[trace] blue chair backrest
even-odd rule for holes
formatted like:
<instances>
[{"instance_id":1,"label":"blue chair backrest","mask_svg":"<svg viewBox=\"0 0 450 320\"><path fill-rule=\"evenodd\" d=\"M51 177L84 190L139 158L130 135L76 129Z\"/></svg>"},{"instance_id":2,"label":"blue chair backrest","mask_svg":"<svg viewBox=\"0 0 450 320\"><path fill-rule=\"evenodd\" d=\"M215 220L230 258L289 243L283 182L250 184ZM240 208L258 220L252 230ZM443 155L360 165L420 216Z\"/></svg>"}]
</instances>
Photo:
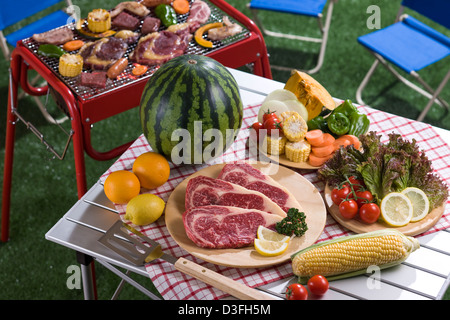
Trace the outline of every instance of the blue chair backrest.
<instances>
[{"instance_id":1,"label":"blue chair backrest","mask_svg":"<svg viewBox=\"0 0 450 320\"><path fill-rule=\"evenodd\" d=\"M407 7L436 22L450 29L450 19L449 15L450 11L450 0L403 0L402 5Z\"/></svg>"},{"instance_id":2,"label":"blue chair backrest","mask_svg":"<svg viewBox=\"0 0 450 320\"><path fill-rule=\"evenodd\" d=\"M64 0L10 0L6 1L2 1L0 12L0 30L2 30L17 23L22 20L32 16L41 11Z\"/></svg>"}]
</instances>

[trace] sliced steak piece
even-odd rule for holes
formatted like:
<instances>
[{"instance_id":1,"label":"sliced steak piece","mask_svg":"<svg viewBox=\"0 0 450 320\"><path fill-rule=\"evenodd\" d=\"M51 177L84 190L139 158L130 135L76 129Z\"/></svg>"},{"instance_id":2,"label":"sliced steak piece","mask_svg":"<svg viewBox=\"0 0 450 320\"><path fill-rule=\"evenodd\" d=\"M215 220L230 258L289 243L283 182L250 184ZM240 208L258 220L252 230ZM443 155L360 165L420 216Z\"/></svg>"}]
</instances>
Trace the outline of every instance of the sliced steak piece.
<instances>
[{"instance_id":1,"label":"sliced steak piece","mask_svg":"<svg viewBox=\"0 0 450 320\"><path fill-rule=\"evenodd\" d=\"M105 70L124 55L128 47L127 43L122 39L114 37L107 38L103 38L94 42L87 43L80 49L79 53L83 58L84 66L88 68L99 70Z\"/></svg>"},{"instance_id":2,"label":"sliced steak piece","mask_svg":"<svg viewBox=\"0 0 450 320\"><path fill-rule=\"evenodd\" d=\"M102 71L98 71L96 72L88 73L86 72L82 73L80 79L80 85L89 87L98 88L105 88L106 84L107 78L106 72Z\"/></svg>"},{"instance_id":3,"label":"sliced steak piece","mask_svg":"<svg viewBox=\"0 0 450 320\"><path fill-rule=\"evenodd\" d=\"M122 12L126 10L136 15L143 17L149 14L150 10L146 8L147 7L142 4L134 1L127 1L119 3L113 10L112 10L110 14L112 18L116 17L117 16Z\"/></svg>"},{"instance_id":4,"label":"sliced steak piece","mask_svg":"<svg viewBox=\"0 0 450 320\"><path fill-rule=\"evenodd\" d=\"M204 2L200 0L196 0L192 5L187 20L188 23L195 23L197 27L195 28L197 28L202 24L206 23L210 16L211 12L211 11L208 5Z\"/></svg>"},{"instance_id":5,"label":"sliced steak piece","mask_svg":"<svg viewBox=\"0 0 450 320\"><path fill-rule=\"evenodd\" d=\"M145 18L141 29L141 33L144 34L152 33L153 32L157 32L159 29L161 24L161 20L155 17L153 17L149 16Z\"/></svg>"},{"instance_id":6,"label":"sliced steak piece","mask_svg":"<svg viewBox=\"0 0 450 320\"><path fill-rule=\"evenodd\" d=\"M73 31L68 28L64 27L64 28L55 29L42 33L38 34L34 34L32 37L36 42L49 44L60 45L72 40L73 40Z\"/></svg>"},{"instance_id":7,"label":"sliced steak piece","mask_svg":"<svg viewBox=\"0 0 450 320\"><path fill-rule=\"evenodd\" d=\"M293 207L299 209L299 211L303 211L303 210L300 204L296 199L286 188L282 186L269 176L263 173L249 164L244 162L237 163L233 163L225 164L218 177L218 178L244 187L251 190L259 191L268 197L276 203L286 212Z\"/></svg>"},{"instance_id":8,"label":"sliced steak piece","mask_svg":"<svg viewBox=\"0 0 450 320\"><path fill-rule=\"evenodd\" d=\"M189 24L183 24L183 27L177 26L178 27L171 26L166 30L159 32L154 32L140 38L137 46L130 56L130 59L140 64L153 65L157 65L162 64L173 58L183 55L188 46L190 40L193 35L189 33Z\"/></svg>"},{"instance_id":9,"label":"sliced steak piece","mask_svg":"<svg viewBox=\"0 0 450 320\"><path fill-rule=\"evenodd\" d=\"M130 30L134 30L138 28L140 21L140 20L124 11L120 13L112 20L112 25L120 29Z\"/></svg>"},{"instance_id":10,"label":"sliced steak piece","mask_svg":"<svg viewBox=\"0 0 450 320\"><path fill-rule=\"evenodd\" d=\"M210 206L197 207L187 210L183 214L183 221L187 236L199 247L210 248L238 248L252 245L256 235L258 227L262 225L268 228L274 228L275 223L281 221L282 217L258 210L233 207L212 205Z\"/></svg>"},{"instance_id":11,"label":"sliced steak piece","mask_svg":"<svg viewBox=\"0 0 450 320\"><path fill-rule=\"evenodd\" d=\"M263 194L257 191L250 190L238 185L222 180L200 175L190 179L187 185L185 199L185 208L188 209L201 206L214 205L231 206L249 209L255 209L263 211L283 217L287 214L275 203Z\"/></svg>"}]
</instances>

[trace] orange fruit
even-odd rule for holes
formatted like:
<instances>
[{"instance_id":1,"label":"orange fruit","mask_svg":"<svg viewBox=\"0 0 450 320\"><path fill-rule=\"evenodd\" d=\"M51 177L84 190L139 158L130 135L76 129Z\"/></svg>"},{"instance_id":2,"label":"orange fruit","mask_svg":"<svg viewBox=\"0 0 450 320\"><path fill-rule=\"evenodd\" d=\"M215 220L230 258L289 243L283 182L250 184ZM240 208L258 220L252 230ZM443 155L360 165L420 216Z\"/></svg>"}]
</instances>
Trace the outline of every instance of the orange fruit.
<instances>
[{"instance_id":1,"label":"orange fruit","mask_svg":"<svg viewBox=\"0 0 450 320\"><path fill-rule=\"evenodd\" d=\"M119 170L111 173L106 179L104 183L104 192L108 199L117 204L125 204L134 197L140 193L140 184L139 180L136 175L132 172L124 170Z\"/></svg>"},{"instance_id":2,"label":"orange fruit","mask_svg":"<svg viewBox=\"0 0 450 320\"><path fill-rule=\"evenodd\" d=\"M168 179L170 175L170 167L168 162L166 158L160 154L155 152L147 152L138 156L133 164L132 170L138 178L140 182L141 186L147 189L154 189L164 184Z\"/></svg>"}]
</instances>

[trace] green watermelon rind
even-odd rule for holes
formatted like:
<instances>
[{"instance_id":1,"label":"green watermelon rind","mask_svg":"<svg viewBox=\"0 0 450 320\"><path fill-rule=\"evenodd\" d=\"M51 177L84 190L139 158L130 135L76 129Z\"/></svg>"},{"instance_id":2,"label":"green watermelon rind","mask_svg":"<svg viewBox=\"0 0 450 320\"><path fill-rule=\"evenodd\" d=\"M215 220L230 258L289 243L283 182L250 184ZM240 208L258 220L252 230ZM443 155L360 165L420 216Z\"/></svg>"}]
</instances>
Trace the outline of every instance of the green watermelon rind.
<instances>
[{"instance_id":1,"label":"green watermelon rind","mask_svg":"<svg viewBox=\"0 0 450 320\"><path fill-rule=\"evenodd\" d=\"M191 148L195 152L188 155L183 155L184 159L193 163L202 163L210 159L203 159L203 151L212 146L212 142L201 139L209 129L219 129L222 135L223 153L235 139L242 125L243 109L238 86L233 76L223 65L209 57L197 55L185 55L170 60L160 67L152 76L147 83L142 94L140 106L140 116L143 133L153 150L164 155L171 161L173 148L182 146L179 141L172 141L172 135L176 129L187 129L191 135L191 140L194 136L194 127L195 121L201 121L201 137L198 139L199 130L195 130L198 141L191 141ZM195 60L198 64L189 64L188 60ZM228 142L227 139L227 129L232 129L233 135L228 132ZM193 143L202 143L201 147ZM215 158L221 154L214 154ZM201 155L197 152L201 150Z\"/></svg>"}]
</instances>

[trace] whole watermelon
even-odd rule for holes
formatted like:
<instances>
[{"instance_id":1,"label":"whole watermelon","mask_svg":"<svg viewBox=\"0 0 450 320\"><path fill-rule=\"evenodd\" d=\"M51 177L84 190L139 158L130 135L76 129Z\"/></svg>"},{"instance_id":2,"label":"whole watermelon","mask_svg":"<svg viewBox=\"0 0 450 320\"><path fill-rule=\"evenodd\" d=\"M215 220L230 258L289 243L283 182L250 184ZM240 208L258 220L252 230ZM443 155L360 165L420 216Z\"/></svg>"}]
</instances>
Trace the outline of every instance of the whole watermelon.
<instances>
[{"instance_id":1,"label":"whole watermelon","mask_svg":"<svg viewBox=\"0 0 450 320\"><path fill-rule=\"evenodd\" d=\"M233 143L242 124L243 108L237 83L231 73L220 63L209 57L197 55L183 55L170 60L159 68L152 76L147 83L142 94L140 106L140 119L144 135L154 151L164 155L175 164L200 164L219 156Z\"/></svg>"}]
</instances>

